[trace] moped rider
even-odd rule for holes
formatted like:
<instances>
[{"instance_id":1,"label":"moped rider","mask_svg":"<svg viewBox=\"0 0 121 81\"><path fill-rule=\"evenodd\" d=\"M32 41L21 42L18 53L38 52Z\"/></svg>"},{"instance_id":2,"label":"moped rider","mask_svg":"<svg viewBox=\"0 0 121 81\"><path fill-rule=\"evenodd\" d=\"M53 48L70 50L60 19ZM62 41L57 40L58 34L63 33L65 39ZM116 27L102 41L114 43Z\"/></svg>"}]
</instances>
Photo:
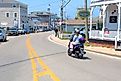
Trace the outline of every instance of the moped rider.
<instances>
[{"instance_id":1,"label":"moped rider","mask_svg":"<svg viewBox=\"0 0 121 81\"><path fill-rule=\"evenodd\" d=\"M73 49L74 51L74 46L79 45L83 48L84 48L85 38L80 34L80 30L79 29L75 29L74 35L73 33L69 43L69 48Z\"/></svg>"}]
</instances>

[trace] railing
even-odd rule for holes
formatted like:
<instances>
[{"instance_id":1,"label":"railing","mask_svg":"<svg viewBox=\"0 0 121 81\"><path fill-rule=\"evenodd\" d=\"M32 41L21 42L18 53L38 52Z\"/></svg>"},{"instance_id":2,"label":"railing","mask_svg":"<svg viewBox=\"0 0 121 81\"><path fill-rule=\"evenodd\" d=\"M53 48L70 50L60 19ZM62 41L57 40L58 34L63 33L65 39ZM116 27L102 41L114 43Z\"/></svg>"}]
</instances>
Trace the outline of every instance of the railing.
<instances>
[{"instance_id":1,"label":"railing","mask_svg":"<svg viewBox=\"0 0 121 81\"><path fill-rule=\"evenodd\" d=\"M91 37L97 38L101 38L102 36L102 31L98 30L92 30L91 33Z\"/></svg>"},{"instance_id":2,"label":"railing","mask_svg":"<svg viewBox=\"0 0 121 81\"><path fill-rule=\"evenodd\" d=\"M115 36L117 36L117 31L109 31L109 33L105 33L105 34L100 30L92 30L91 33L91 38L96 38L103 39L102 35L103 36L104 34L104 39L114 40L113 41L115 40ZM120 37L119 37L121 40L121 31L120 33Z\"/></svg>"},{"instance_id":3,"label":"railing","mask_svg":"<svg viewBox=\"0 0 121 81\"><path fill-rule=\"evenodd\" d=\"M121 42L121 31L120 29L119 35L119 39Z\"/></svg>"},{"instance_id":4,"label":"railing","mask_svg":"<svg viewBox=\"0 0 121 81\"><path fill-rule=\"evenodd\" d=\"M114 42L116 35L117 37L117 31L109 31L109 34L104 34L104 39L106 39L113 40ZM102 31L98 30L92 30L91 33L91 37L94 38L102 39L102 33L103 35ZM72 34L60 34L60 36L58 37L66 39L70 39L70 38ZM121 42L121 32L120 30L119 39Z\"/></svg>"},{"instance_id":5,"label":"railing","mask_svg":"<svg viewBox=\"0 0 121 81\"><path fill-rule=\"evenodd\" d=\"M92 0L91 3L94 3L106 1L115 1L113 0Z\"/></svg>"},{"instance_id":6,"label":"railing","mask_svg":"<svg viewBox=\"0 0 121 81\"><path fill-rule=\"evenodd\" d=\"M115 36L115 51L118 47L117 36Z\"/></svg>"},{"instance_id":7,"label":"railing","mask_svg":"<svg viewBox=\"0 0 121 81\"><path fill-rule=\"evenodd\" d=\"M119 37L115 36L115 50L120 50L121 52L121 43L120 40L119 42L117 38Z\"/></svg>"},{"instance_id":8,"label":"railing","mask_svg":"<svg viewBox=\"0 0 121 81\"><path fill-rule=\"evenodd\" d=\"M109 31L109 34L104 34L104 37L111 38L115 38L116 35L117 37L117 31Z\"/></svg>"}]
</instances>

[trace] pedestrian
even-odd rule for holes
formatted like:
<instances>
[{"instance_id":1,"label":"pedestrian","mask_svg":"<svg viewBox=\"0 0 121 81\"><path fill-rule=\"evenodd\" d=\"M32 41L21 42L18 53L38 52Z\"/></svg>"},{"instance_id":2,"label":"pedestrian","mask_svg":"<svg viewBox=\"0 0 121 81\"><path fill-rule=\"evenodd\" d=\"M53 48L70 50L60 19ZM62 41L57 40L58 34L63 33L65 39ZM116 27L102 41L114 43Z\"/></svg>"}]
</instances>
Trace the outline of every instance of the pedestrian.
<instances>
[{"instance_id":1,"label":"pedestrian","mask_svg":"<svg viewBox=\"0 0 121 81\"><path fill-rule=\"evenodd\" d=\"M55 37L59 36L58 35L58 29L56 28L54 29L55 33Z\"/></svg>"}]
</instances>

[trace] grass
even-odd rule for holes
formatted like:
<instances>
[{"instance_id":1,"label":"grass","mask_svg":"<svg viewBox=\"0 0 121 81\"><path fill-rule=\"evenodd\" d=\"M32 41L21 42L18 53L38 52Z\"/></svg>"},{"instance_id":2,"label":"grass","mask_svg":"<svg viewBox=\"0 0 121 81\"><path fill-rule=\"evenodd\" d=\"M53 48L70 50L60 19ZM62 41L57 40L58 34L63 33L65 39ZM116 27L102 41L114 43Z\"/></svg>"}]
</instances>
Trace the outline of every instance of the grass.
<instances>
[{"instance_id":1,"label":"grass","mask_svg":"<svg viewBox=\"0 0 121 81\"><path fill-rule=\"evenodd\" d=\"M62 32L65 34L72 34L72 32Z\"/></svg>"},{"instance_id":2,"label":"grass","mask_svg":"<svg viewBox=\"0 0 121 81\"><path fill-rule=\"evenodd\" d=\"M85 42L85 46L90 46L90 43L89 42Z\"/></svg>"}]
</instances>

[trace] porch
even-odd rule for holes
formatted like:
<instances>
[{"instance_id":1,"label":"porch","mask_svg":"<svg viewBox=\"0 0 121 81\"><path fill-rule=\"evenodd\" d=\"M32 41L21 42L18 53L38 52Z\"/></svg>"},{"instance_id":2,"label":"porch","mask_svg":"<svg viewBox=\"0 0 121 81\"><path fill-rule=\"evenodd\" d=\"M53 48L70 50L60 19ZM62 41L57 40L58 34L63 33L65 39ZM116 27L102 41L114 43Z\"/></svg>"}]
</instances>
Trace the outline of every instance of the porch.
<instances>
[{"instance_id":1,"label":"porch","mask_svg":"<svg viewBox=\"0 0 121 81\"><path fill-rule=\"evenodd\" d=\"M119 0L97 0L99 1L92 0L92 2L90 6L91 7L90 16L90 27L89 38L92 39L107 41L112 41L113 43L114 45L115 43L115 47L120 47L121 50L121 1ZM98 17L97 15L95 19L94 17L94 12L96 9L97 7L98 9ZM95 22L97 23L97 27L95 28L93 28L92 23Z\"/></svg>"},{"instance_id":2,"label":"porch","mask_svg":"<svg viewBox=\"0 0 121 81\"><path fill-rule=\"evenodd\" d=\"M112 30L108 31L104 31L108 33L103 33L103 31L101 30L91 30L90 34L91 33L90 39L97 39L106 40L115 41L115 37L117 36L117 31L110 31ZM121 41L121 29L119 32L119 40L117 41Z\"/></svg>"}]
</instances>

